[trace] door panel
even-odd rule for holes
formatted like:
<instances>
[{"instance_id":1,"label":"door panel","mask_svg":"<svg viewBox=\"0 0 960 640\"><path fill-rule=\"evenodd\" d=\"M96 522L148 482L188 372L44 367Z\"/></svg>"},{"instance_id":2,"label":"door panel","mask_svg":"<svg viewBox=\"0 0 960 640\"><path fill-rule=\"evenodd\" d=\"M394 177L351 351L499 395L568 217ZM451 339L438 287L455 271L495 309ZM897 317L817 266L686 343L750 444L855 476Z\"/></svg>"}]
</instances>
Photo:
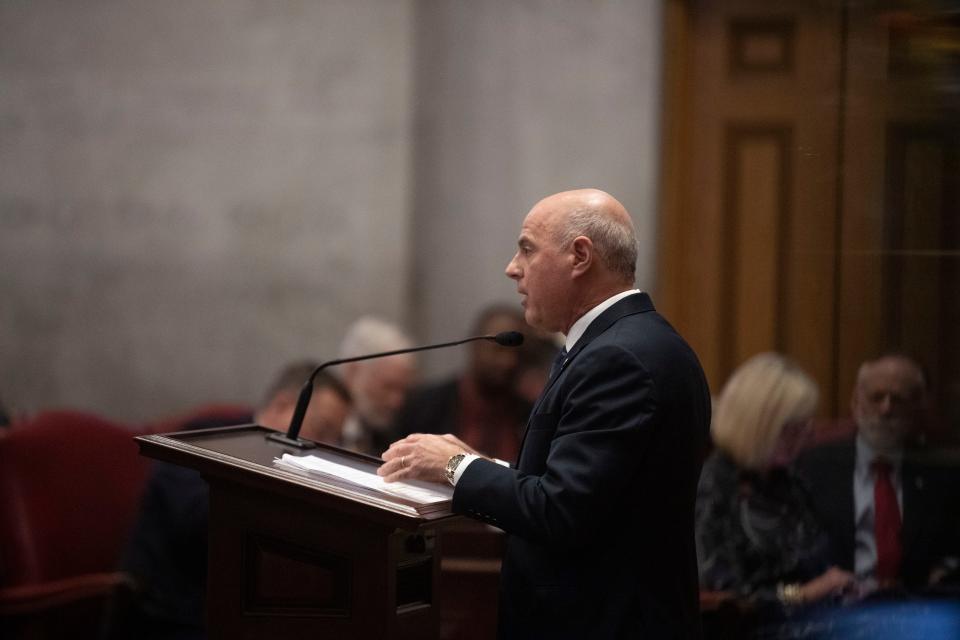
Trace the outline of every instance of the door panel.
<instances>
[{"instance_id":1,"label":"door panel","mask_svg":"<svg viewBox=\"0 0 960 640\"><path fill-rule=\"evenodd\" d=\"M949 16L869 7L864 3L781 1L676 1L667 3L663 165L658 303L698 351L715 394L735 367L757 352L774 349L794 357L819 383L823 392L822 415L843 415L860 362L887 350L903 350L927 365L940 392L938 409L948 422L960 411L960 295L960 212L957 205L960 149L957 69L960 29Z\"/></svg>"}]
</instances>

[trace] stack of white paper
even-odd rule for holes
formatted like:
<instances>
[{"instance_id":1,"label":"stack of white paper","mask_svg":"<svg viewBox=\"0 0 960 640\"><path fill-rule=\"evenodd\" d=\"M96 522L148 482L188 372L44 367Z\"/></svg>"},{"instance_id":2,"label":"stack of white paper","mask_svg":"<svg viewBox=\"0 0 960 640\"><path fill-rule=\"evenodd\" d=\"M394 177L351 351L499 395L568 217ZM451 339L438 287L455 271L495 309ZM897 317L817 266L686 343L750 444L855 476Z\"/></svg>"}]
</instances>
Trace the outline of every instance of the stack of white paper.
<instances>
[{"instance_id":1,"label":"stack of white paper","mask_svg":"<svg viewBox=\"0 0 960 640\"><path fill-rule=\"evenodd\" d=\"M453 488L446 485L416 481L401 481L388 483L375 473L362 470L321 458L313 455L297 456L288 453L279 458L274 459L275 466L288 470L303 473L334 477L354 484L399 496L424 505L427 505L452 500Z\"/></svg>"}]
</instances>

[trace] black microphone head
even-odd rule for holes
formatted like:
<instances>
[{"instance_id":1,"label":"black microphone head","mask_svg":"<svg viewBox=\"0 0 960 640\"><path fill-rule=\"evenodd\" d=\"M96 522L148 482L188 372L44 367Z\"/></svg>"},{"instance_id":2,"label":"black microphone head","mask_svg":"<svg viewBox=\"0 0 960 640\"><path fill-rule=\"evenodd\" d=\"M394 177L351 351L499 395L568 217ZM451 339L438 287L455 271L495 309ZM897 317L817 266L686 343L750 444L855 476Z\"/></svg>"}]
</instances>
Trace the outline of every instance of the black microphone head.
<instances>
[{"instance_id":1,"label":"black microphone head","mask_svg":"<svg viewBox=\"0 0 960 640\"><path fill-rule=\"evenodd\" d=\"M524 340L524 336L522 333L515 331L507 331L505 332L501 332L493 336L494 341L501 346L514 347L522 345Z\"/></svg>"}]
</instances>

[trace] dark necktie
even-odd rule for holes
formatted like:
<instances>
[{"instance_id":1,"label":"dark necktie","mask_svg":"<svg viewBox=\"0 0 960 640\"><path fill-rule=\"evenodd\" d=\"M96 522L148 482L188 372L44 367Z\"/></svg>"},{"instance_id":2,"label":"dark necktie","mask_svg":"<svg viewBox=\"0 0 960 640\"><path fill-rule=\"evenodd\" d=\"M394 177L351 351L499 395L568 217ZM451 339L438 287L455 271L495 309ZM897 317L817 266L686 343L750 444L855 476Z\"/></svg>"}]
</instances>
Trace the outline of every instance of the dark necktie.
<instances>
[{"instance_id":1,"label":"dark necktie","mask_svg":"<svg viewBox=\"0 0 960 640\"><path fill-rule=\"evenodd\" d=\"M549 378L551 379L555 377L559 372L565 360L566 360L567 352L566 348L564 347L557 354L552 364Z\"/></svg>"},{"instance_id":2,"label":"dark necktie","mask_svg":"<svg viewBox=\"0 0 960 640\"><path fill-rule=\"evenodd\" d=\"M872 462L871 467L874 473L874 530L877 552L877 579L882 584L894 581L899 573L902 552L900 540L901 518L896 492L891 479L891 463L879 457Z\"/></svg>"}]
</instances>

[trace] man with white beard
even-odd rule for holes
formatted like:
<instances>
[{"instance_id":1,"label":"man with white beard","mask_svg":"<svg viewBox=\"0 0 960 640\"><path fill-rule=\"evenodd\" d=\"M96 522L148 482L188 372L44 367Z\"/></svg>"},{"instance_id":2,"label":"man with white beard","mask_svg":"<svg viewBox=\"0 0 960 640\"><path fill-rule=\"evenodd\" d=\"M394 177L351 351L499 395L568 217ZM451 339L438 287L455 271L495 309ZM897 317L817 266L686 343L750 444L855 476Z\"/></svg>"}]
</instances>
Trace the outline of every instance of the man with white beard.
<instances>
[{"instance_id":1,"label":"man with white beard","mask_svg":"<svg viewBox=\"0 0 960 640\"><path fill-rule=\"evenodd\" d=\"M956 568L957 520L956 469L932 464L930 456L907 446L920 423L927 400L927 381L921 366L902 354L888 354L861 364L851 399L851 412L858 429L854 438L814 448L800 460L799 468L811 486L814 507L831 536L838 566L856 573L863 594L879 590L916 590L928 587Z\"/></svg>"},{"instance_id":2,"label":"man with white beard","mask_svg":"<svg viewBox=\"0 0 960 640\"><path fill-rule=\"evenodd\" d=\"M378 457L397 436L392 429L395 418L404 405L409 391L415 381L417 371L415 355L409 353L338 365L335 370L349 390L353 400L353 411L344 424L341 443L346 448ZM341 344L339 358L349 358L376 353L413 348L413 342L399 327L378 317L362 316L350 326Z\"/></svg>"}]
</instances>

